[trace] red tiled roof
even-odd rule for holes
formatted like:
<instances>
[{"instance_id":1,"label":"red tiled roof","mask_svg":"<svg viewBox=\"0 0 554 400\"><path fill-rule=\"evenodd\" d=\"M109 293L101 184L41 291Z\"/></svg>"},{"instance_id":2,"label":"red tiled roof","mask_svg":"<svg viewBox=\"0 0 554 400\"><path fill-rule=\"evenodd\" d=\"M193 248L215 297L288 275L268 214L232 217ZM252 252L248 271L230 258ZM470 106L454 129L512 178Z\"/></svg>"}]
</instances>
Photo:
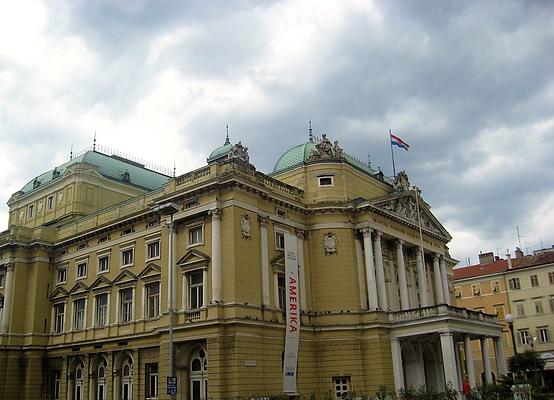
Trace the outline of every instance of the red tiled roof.
<instances>
[{"instance_id":1,"label":"red tiled roof","mask_svg":"<svg viewBox=\"0 0 554 400\"><path fill-rule=\"evenodd\" d=\"M507 260L502 259L491 263L482 265L478 264L454 269L454 280L462 279L493 274L506 271L508 270L508 264ZM529 255L518 258L512 258L512 270L536 266L550 263L554 263L554 251L545 251L547 252L542 252L536 255Z\"/></svg>"}]
</instances>

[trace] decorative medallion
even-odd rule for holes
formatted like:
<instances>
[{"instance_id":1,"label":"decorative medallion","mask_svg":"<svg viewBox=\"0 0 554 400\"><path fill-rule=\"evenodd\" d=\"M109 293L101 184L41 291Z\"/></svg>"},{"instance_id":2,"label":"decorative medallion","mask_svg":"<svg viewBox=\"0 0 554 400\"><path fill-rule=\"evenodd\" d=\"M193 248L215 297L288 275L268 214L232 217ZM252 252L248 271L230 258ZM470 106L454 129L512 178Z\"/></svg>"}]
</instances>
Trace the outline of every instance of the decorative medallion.
<instances>
[{"instance_id":1,"label":"decorative medallion","mask_svg":"<svg viewBox=\"0 0 554 400\"><path fill-rule=\"evenodd\" d=\"M251 239L252 235L252 224L250 216L247 214L242 214L240 220L241 232L241 236L246 239Z\"/></svg>"},{"instance_id":2,"label":"decorative medallion","mask_svg":"<svg viewBox=\"0 0 554 400\"><path fill-rule=\"evenodd\" d=\"M328 232L323 235L323 243L324 247L325 255L328 255L337 253L337 245L338 243L337 239L336 234L332 233L333 232Z\"/></svg>"}]
</instances>

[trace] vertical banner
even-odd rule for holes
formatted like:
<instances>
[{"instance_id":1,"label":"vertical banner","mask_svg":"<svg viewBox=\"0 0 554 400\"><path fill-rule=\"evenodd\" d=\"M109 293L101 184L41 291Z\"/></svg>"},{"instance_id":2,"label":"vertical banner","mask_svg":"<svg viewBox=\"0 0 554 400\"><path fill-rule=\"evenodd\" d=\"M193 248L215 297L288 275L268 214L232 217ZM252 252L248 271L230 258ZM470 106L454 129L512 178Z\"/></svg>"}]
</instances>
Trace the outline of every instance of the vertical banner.
<instances>
[{"instance_id":1,"label":"vertical banner","mask_svg":"<svg viewBox=\"0 0 554 400\"><path fill-rule=\"evenodd\" d=\"M286 300L286 328L285 347L283 369L283 392L287 394L297 394L297 379L296 381L300 324L300 304L298 278L297 238L294 234L285 233L285 266Z\"/></svg>"}]
</instances>

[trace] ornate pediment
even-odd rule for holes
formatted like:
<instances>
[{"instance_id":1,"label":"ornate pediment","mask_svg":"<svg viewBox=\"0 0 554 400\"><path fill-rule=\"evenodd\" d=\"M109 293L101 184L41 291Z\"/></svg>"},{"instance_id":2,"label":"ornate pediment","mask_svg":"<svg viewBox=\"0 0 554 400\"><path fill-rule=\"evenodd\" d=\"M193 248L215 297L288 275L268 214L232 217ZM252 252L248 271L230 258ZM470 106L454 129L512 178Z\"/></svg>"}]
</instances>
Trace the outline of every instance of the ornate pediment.
<instances>
[{"instance_id":1,"label":"ornate pediment","mask_svg":"<svg viewBox=\"0 0 554 400\"><path fill-rule=\"evenodd\" d=\"M419 227L420 220L422 229L437 235L450 239L450 235L446 230L434 216L425 202L419 197L419 220L418 217L418 205L413 191L406 192L406 191L394 197L376 201L372 205L378 209Z\"/></svg>"},{"instance_id":2,"label":"ornate pediment","mask_svg":"<svg viewBox=\"0 0 554 400\"><path fill-rule=\"evenodd\" d=\"M89 291L89 287L83 283L81 282L77 282L72 288L69 292L69 294L73 296L74 295L85 293L86 293Z\"/></svg>"},{"instance_id":3,"label":"ornate pediment","mask_svg":"<svg viewBox=\"0 0 554 400\"><path fill-rule=\"evenodd\" d=\"M138 277L142 279L148 278L150 277L159 276L161 273L161 267L153 263L152 263L148 265L139 273Z\"/></svg>"},{"instance_id":4,"label":"ornate pediment","mask_svg":"<svg viewBox=\"0 0 554 400\"><path fill-rule=\"evenodd\" d=\"M65 289L62 287L58 287L47 297L50 299L55 299L64 298L69 296L69 292Z\"/></svg>"},{"instance_id":5,"label":"ornate pediment","mask_svg":"<svg viewBox=\"0 0 554 400\"><path fill-rule=\"evenodd\" d=\"M137 276L129 271L128 270L124 270L114 279L113 284L114 284L118 285L127 283L134 282L137 280Z\"/></svg>"},{"instance_id":6,"label":"ornate pediment","mask_svg":"<svg viewBox=\"0 0 554 400\"><path fill-rule=\"evenodd\" d=\"M192 269L199 267L205 267L209 264L210 258L208 255L200 251L194 249L190 249L176 264L184 270Z\"/></svg>"},{"instance_id":7,"label":"ornate pediment","mask_svg":"<svg viewBox=\"0 0 554 400\"><path fill-rule=\"evenodd\" d=\"M280 254L279 254L270 261L271 264L274 271L283 272L285 271L285 260L284 255Z\"/></svg>"},{"instance_id":8,"label":"ornate pediment","mask_svg":"<svg viewBox=\"0 0 554 400\"><path fill-rule=\"evenodd\" d=\"M112 282L107 278L103 276L99 276L93 283L90 287L90 290L96 290L105 288L109 288L112 286Z\"/></svg>"}]
</instances>

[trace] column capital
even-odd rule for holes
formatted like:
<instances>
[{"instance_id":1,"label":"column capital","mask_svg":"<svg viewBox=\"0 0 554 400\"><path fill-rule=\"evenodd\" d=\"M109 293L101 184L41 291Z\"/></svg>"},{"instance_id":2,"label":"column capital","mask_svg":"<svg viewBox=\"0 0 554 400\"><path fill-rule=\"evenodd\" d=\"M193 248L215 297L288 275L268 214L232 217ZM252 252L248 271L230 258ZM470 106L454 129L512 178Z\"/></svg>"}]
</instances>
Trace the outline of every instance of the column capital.
<instances>
[{"instance_id":1,"label":"column capital","mask_svg":"<svg viewBox=\"0 0 554 400\"><path fill-rule=\"evenodd\" d=\"M383 234L384 233L378 230L375 230L375 238L373 239L378 240L380 240L382 238Z\"/></svg>"},{"instance_id":2,"label":"column capital","mask_svg":"<svg viewBox=\"0 0 554 400\"><path fill-rule=\"evenodd\" d=\"M405 243L404 240L400 239L397 239L396 242L396 246L398 246L402 247L404 244Z\"/></svg>"},{"instance_id":3,"label":"column capital","mask_svg":"<svg viewBox=\"0 0 554 400\"><path fill-rule=\"evenodd\" d=\"M301 229L295 228L295 233L298 239L303 240L304 240L306 233L306 231Z\"/></svg>"},{"instance_id":4,"label":"column capital","mask_svg":"<svg viewBox=\"0 0 554 400\"><path fill-rule=\"evenodd\" d=\"M269 217L265 216L258 215L258 220L259 224L263 227L267 227L269 221Z\"/></svg>"},{"instance_id":5,"label":"column capital","mask_svg":"<svg viewBox=\"0 0 554 400\"><path fill-rule=\"evenodd\" d=\"M369 228L364 228L359 230L359 231L363 236L363 238L371 238L371 235L373 231L373 229Z\"/></svg>"},{"instance_id":6,"label":"column capital","mask_svg":"<svg viewBox=\"0 0 554 400\"><path fill-rule=\"evenodd\" d=\"M215 208L213 209L208 211L208 214L211 215L212 219L212 221L221 219L222 210L219 208Z\"/></svg>"},{"instance_id":7,"label":"column capital","mask_svg":"<svg viewBox=\"0 0 554 400\"><path fill-rule=\"evenodd\" d=\"M15 267L15 263L11 262L7 262L9 263L4 264L4 266L6 269L6 271L13 271Z\"/></svg>"}]
</instances>

